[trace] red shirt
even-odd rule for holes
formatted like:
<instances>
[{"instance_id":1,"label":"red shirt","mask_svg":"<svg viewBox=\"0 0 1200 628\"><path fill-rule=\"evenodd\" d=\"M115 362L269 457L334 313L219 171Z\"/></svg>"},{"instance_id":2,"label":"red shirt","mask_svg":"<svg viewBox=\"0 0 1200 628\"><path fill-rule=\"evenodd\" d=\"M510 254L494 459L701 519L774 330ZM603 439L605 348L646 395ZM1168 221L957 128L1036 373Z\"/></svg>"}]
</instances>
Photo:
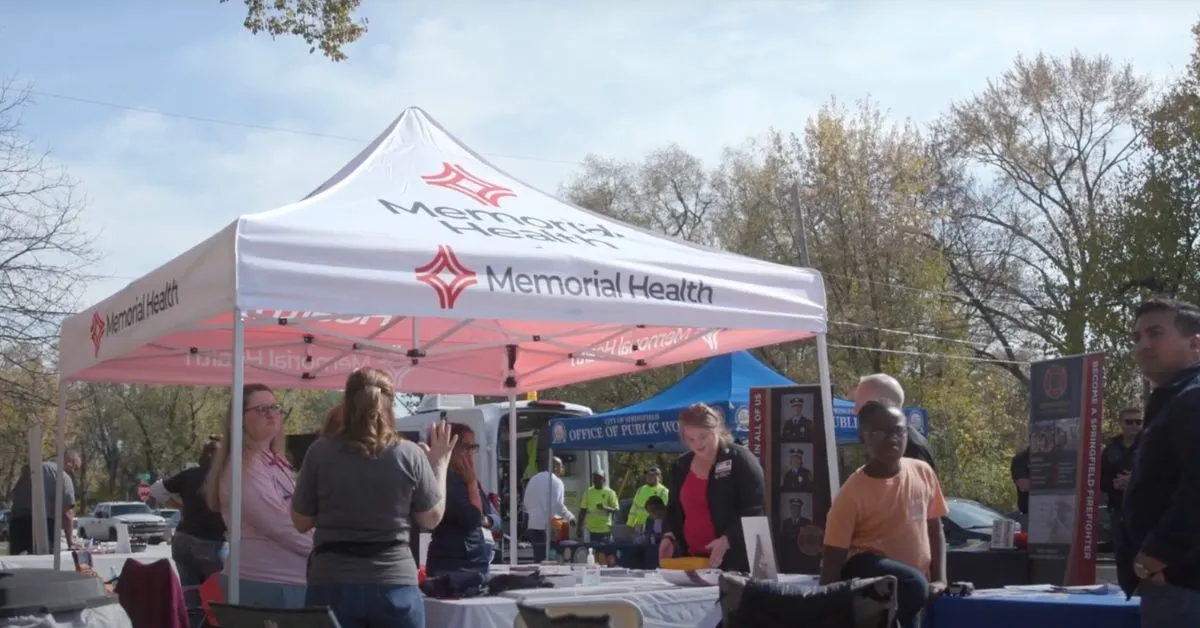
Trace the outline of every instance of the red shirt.
<instances>
[{"instance_id":1,"label":"red shirt","mask_svg":"<svg viewBox=\"0 0 1200 628\"><path fill-rule=\"evenodd\" d=\"M709 508L707 491L708 483L708 478L699 478L689 470L681 488L679 499L684 512L683 539L687 546L691 555L707 555L706 546L717 538L717 534L713 524Z\"/></svg>"}]
</instances>

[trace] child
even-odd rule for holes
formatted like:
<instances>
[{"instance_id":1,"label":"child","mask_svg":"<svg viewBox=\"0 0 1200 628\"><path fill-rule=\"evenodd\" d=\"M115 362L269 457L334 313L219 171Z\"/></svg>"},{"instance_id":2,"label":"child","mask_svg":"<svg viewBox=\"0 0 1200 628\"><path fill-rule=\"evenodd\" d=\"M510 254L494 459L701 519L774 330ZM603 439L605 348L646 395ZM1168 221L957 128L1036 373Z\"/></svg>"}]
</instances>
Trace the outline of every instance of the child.
<instances>
[{"instance_id":1,"label":"child","mask_svg":"<svg viewBox=\"0 0 1200 628\"><path fill-rule=\"evenodd\" d=\"M664 522L666 514L666 506L662 499L658 496L650 496L646 501L644 506L649 517L645 524L645 539L648 544L657 546L662 538Z\"/></svg>"},{"instance_id":2,"label":"child","mask_svg":"<svg viewBox=\"0 0 1200 628\"><path fill-rule=\"evenodd\" d=\"M916 628L921 611L930 599L945 590L945 542L941 519L948 511L937 476L926 462L903 457L907 439L907 419L897 407L870 401L858 413L859 438L866 446L868 461L845 482L836 495L827 518L821 572L821 584L856 578L867 578L892 575L898 579L898 622L901 628Z\"/></svg>"}]
</instances>

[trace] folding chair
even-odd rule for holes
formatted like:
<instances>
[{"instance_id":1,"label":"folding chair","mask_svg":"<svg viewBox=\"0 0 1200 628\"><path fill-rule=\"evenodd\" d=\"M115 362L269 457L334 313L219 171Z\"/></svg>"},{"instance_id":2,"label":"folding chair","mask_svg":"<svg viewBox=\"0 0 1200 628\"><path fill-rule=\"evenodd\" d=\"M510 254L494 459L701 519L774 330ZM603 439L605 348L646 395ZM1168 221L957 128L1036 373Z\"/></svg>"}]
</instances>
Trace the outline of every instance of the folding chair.
<instances>
[{"instance_id":1,"label":"folding chair","mask_svg":"<svg viewBox=\"0 0 1200 628\"><path fill-rule=\"evenodd\" d=\"M299 609L277 609L236 605L216 601L208 603L212 613L222 628L341 628L329 607L318 607Z\"/></svg>"}]
</instances>

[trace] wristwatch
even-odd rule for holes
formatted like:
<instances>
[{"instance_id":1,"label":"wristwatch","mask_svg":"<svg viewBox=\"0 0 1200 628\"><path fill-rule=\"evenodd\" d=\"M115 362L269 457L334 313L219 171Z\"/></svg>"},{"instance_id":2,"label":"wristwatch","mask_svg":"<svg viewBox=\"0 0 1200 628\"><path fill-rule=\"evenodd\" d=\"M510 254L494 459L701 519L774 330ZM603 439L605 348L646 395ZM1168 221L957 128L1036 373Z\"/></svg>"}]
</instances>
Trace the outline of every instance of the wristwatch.
<instances>
[{"instance_id":1,"label":"wristwatch","mask_svg":"<svg viewBox=\"0 0 1200 628\"><path fill-rule=\"evenodd\" d=\"M1135 562L1133 566L1136 577L1141 580L1149 580L1160 574L1162 572L1152 572L1139 562Z\"/></svg>"}]
</instances>

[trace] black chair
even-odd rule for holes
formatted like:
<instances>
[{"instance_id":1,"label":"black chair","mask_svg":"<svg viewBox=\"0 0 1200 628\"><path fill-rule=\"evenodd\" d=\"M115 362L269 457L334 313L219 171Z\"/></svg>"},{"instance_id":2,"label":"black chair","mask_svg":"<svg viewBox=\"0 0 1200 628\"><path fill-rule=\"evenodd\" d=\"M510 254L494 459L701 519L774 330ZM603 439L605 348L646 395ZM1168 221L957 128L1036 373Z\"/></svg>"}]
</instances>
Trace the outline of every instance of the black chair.
<instances>
[{"instance_id":1,"label":"black chair","mask_svg":"<svg viewBox=\"0 0 1200 628\"><path fill-rule=\"evenodd\" d=\"M277 609L245 606L214 602L210 602L210 606L212 614L221 628L341 628L329 607L318 607L299 609Z\"/></svg>"}]
</instances>

